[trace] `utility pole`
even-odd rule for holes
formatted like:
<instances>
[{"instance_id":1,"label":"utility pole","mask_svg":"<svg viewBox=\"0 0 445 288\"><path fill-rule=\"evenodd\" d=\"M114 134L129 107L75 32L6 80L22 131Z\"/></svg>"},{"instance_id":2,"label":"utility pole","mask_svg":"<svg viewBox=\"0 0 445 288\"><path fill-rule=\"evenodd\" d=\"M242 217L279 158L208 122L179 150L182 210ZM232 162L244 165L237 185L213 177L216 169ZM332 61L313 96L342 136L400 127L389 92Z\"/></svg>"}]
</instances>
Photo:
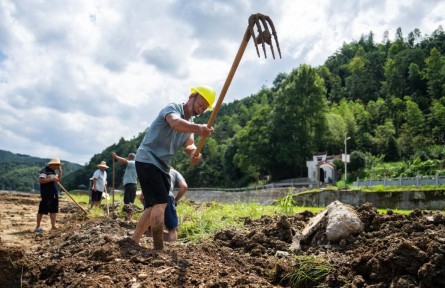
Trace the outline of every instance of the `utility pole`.
<instances>
[{"instance_id":1,"label":"utility pole","mask_svg":"<svg viewBox=\"0 0 445 288\"><path fill-rule=\"evenodd\" d=\"M348 160L347 153L347 140L348 140L352 137L347 137L347 133L345 133L345 138L344 142L345 146L345 155L344 159L345 171L345 178L344 176L345 187L346 189L347 173L347 164Z\"/></svg>"}]
</instances>

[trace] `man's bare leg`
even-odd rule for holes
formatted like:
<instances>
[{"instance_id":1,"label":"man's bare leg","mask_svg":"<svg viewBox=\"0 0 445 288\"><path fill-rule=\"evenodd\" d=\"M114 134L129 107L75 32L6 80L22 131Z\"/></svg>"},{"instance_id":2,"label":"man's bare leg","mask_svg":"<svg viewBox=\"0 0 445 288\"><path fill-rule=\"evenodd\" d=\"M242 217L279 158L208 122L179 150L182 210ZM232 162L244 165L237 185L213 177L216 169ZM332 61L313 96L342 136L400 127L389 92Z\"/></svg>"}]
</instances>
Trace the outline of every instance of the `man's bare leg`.
<instances>
[{"instance_id":1,"label":"man's bare leg","mask_svg":"<svg viewBox=\"0 0 445 288\"><path fill-rule=\"evenodd\" d=\"M40 228L41 222L43 215L44 214L37 214L37 224L36 229L39 228Z\"/></svg>"},{"instance_id":2,"label":"man's bare leg","mask_svg":"<svg viewBox=\"0 0 445 288\"><path fill-rule=\"evenodd\" d=\"M136 244L139 244L141 238L144 233L150 225L150 221L152 210L153 207L148 207L150 208L145 209L138 220L136 228L133 234L132 239Z\"/></svg>"},{"instance_id":3,"label":"man's bare leg","mask_svg":"<svg viewBox=\"0 0 445 288\"><path fill-rule=\"evenodd\" d=\"M49 217L50 215L51 224L52 228L50 229L54 230L57 229L56 224L56 215L58 214L54 213L50 213Z\"/></svg>"},{"instance_id":4,"label":"man's bare leg","mask_svg":"<svg viewBox=\"0 0 445 288\"><path fill-rule=\"evenodd\" d=\"M177 228L173 228L168 230L167 239L168 242L173 242L177 241Z\"/></svg>"},{"instance_id":5,"label":"man's bare leg","mask_svg":"<svg viewBox=\"0 0 445 288\"><path fill-rule=\"evenodd\" d=\"M154 249L157 250L163 250L164 246L164 238L163 234L164 220L164 213L167 205L166 203L164 204L157 204L152 207L152 211L150 219L151 229L152 229L153 237Z\"/></svg>"}]
</instances>

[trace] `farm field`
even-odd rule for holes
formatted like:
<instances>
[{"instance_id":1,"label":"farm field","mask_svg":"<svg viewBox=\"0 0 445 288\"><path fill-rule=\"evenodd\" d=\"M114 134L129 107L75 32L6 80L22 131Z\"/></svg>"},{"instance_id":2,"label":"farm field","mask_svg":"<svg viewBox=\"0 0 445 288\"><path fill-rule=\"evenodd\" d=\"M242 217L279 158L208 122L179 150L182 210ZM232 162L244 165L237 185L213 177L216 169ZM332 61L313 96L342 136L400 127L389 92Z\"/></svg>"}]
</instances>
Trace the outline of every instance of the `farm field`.
<instances>
[{"instance_id":1,"label":"farm field","mask_svg":"<svg viewBox=\"0 0 445 288\"><path fill-rule=\"evenodd\" d=\"M73 203L64 198L60 202L60 212L58 216L59 230L50 231L49 217L43 217L43 233L34 233L36 213L39 201L38 195L2 193L0 197L0 287L228 287L339 287L445 287L445 217L443 213L417 210L407 215L396 214L391 211L379 214L373 206L365 204L355 209L364 225L364 232L344 239L338 243L328 243L322 229L314 232L311 238L301 244L302 250L296 255L291 252L290 247L295 233L302 230L315 214L307 211L291 215L264 216L258 219L245 218L243 227L220 231L208 239L198 243L166 243L164 251L153 251L151 238L144 237L140 247L127 240L136 226L136 221L99 217L87 219ZM303 273L315 276L313 281L301 277Z\"/></svg>"}]
</instances>

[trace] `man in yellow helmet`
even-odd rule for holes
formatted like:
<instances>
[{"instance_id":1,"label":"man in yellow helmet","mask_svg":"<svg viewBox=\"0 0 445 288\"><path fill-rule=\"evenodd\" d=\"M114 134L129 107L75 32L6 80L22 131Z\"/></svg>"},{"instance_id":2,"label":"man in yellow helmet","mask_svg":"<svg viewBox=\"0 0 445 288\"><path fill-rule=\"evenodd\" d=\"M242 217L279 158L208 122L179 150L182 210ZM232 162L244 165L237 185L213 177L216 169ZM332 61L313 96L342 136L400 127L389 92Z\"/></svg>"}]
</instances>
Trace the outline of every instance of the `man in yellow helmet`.
<instances>
[{"instance_id":1,"label":"man in yellow helmet","mask_svg":"<svg viewBox=\"0 0 445 288\"><path fill-rule=\"evenodd\" d=\"M186 103L180 104L172 103L163 108L152 123L138 149L135 157L137 175L140 182L142 191L144 198L144 210L138 222L132 238L135 243L138 244L142 236L150 225L153 233L154 250L162 250L164 246L163 239L164 212L168 202L170 186L170 179L169 172L172 158L179 149L183 147L186 153L190 155L192 164L199 162L202 158L201 153L196 157L193 155L197 148L194 143L194 133L207 137L213 132L213 128L208 128L206 124L202 125L193 123L193 118L204 113L207 109L211 110L215 99L216 94L214 90L207 86L198 86L191 89L191 92Z\"/></svg>"}]
</instances>

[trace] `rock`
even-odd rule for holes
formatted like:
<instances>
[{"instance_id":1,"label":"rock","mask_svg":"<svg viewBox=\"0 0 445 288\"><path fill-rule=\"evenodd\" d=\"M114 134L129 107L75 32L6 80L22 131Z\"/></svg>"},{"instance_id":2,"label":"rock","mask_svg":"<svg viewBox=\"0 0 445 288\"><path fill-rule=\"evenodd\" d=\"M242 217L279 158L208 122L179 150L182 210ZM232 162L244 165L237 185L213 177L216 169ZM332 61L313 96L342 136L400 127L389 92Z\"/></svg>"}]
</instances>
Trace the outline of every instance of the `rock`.
<instances>
[{"instance_id":1,"label":"rock","mask_svg":"<svg viewBox=\"0 0 445 288\"><path fill-rule=\"evenodd\" d=\"M277 252L276 250L275 257L281 258L286 257L288 257L290 255L289 252L283 251L278 250Z\"/></svg>"},{"instance_id":2,"label":"rock","mask_svg":"<svg viewBox=\"0 0 445 288\"><path fill-rule=\"evenodd\" d=\"M301 232L297 231L294 236L289 250L295 253L301 250L300 242L307 239L317 231L325 230L326 239L331 242L337 242L346 239L351 235L360 233L363 231L364 225L354 210L347 205L344 204L339 201L334 201L324 210L313 217ZM325 249L331 249L331 245L326 245ZM342 245L346 244L345 240Z\"/></svg>"},{"instance_id":3,"label":"rock","mask_svg":"<svg viewBox=\"0 0 445 288\"><path fill-rule=\"evenodd\" d=\"M352 234L358 234L362 232L364 227L362 222L354 210L347 205L344 204L339 201L335 201L326 207L328 212L327 217L326 237L330 241L335 242L347 238Z\"/></svg>"},{"instance_id":4,"label":"rock","mask_svg":"<svg viewBox=\"0 0 445 288\"><path fill-rule=\"evenodd\" d=\"M327 210L323 210L323 211L317 214L317 215L310 219L309 223L305 226L301 233L297 231L292 240L292 243L289 249L293 252L297 252L301 250L300 242L305 240L312 235L312 233L321 228L326 214L327 214Z\"/></svg>"},{"instance_id":5,"label":"rock","mask_svg":"<svg viewBox=\"0 0 445 288\"><path fill-rule=\"evenodd\" d=\"M147 278L148 276L149 275L145 273L141 273L139 274L138 275L138 279L141 279L142 280Z\"/></svg>"}]
</instances>

